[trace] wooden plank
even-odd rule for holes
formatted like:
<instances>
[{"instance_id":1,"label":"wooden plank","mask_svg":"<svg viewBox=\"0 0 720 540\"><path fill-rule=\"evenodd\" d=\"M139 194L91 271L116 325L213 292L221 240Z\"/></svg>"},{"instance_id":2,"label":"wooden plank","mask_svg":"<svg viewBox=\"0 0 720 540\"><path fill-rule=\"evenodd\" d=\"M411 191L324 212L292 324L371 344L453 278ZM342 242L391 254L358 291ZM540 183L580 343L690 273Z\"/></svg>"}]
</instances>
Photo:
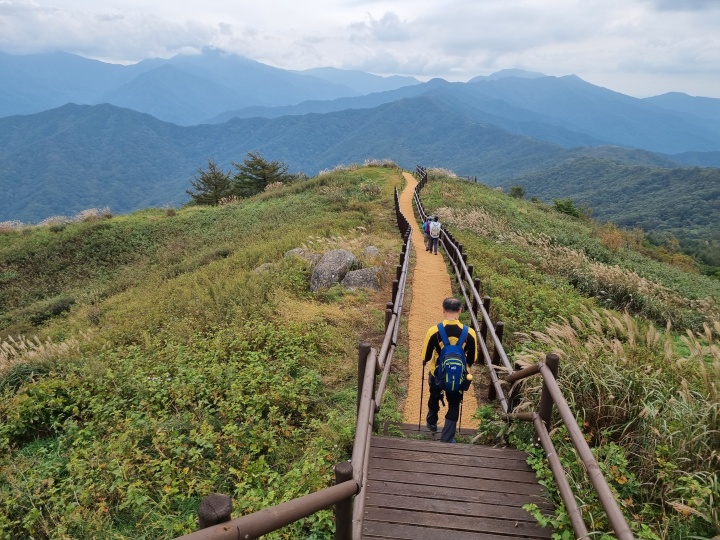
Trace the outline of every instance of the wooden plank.
<instances>
[{"instance_id":1,"label":"wooden plank","mask_svg":"<svg viewBox=\"0 0 720 540\"><path fill-rule=\"evenodd\" d=\"M364 528L372 522L376 524L376 536L387 537L382 531L382 523L413 525L435 529L437 538L455 538L458 531L482 533L531 539L551 538L551 531L540 528L537 524L518 521L493 519L470 516L437 514L385 508L373 508L372 513L367 515L364 520Z\"/></svg>"},{"instance_id":2,"label":"wooden plank","mask_svg":"<svg viewBox=\"0 0 720 540\"><path fill-rule=\"evenodd\" d=\"M426 485L430 483L440 487L454 487L482 491L499 492L528 495L542 496L543 488L538 484L522 483L461 477L447 477L440 475L430 476L426 474L416 474L410 475L406 472L400 471L384 470L380 471L374 470L371 465L368 472L369 480L401 483L411 485Z\"/></svg>"},{"instance_id":3,"label":"wooden plank","mask_svg":"<svg viewBox=\"0 0 720 540\"><path fill-rule=\"evenodd\" d=\"M362 538L409 540L435 540L448 537L453 540L526 539L545 539L551 537L551 531L541 529L532 516L521 508L524 504L535 503L544 512L550 512L553 506L541 497L545 491L537 482L535 474L526 462L526 454L517 450L476 445L452 444L403 438L373 437L371 444Z\"/></svg>"},{"instance_id":4,"label":"wooden plank","mask_svg":"<svg viewBox=\"0 0 720 540\"><path fill-rule=\"evenodd\" d=\"M444 536L440 536L437 529L420 526L409 525L393 523L385 523L370 521L366 521L363 526L363 539L409 540L440 540ZM451 536L452 540L498 540L497 534L487 534L475 532L459 531L453 531ZM510 540L514 537L504 537Z\"/></svg>"},{"instance_id":5,"label":"wooden plank","mask_svg":"<svg viewBox=\"0 0 720 540\"><path fill-rule=\"evenodd\" d=\"M422 484L408 484L393 482L369 480L367 486L368 494L380 493L411 497L446 499L460 501L521 507L525 504L534 503L542 510L551 510L553 505L541 497L536 495L508 493L459 488L455 486L442 486Z\"/></svg>"},{"instance_id":6,"label":"wooden plank","mask_svg":"<svg viewBox=\"0 0 720 540\"><path fill-rule=\"evenodd\" d=\"M388 436L396 436L403 435L409 437L414 437L439 438L441 427L439 425L439 430L437 434L433 434L426 426L424 421L419 428L417 424L386 424L383 429L383 435ZM471 438L477 435L477 429L461 428L456 430L456 433L461 437Z\"/></svg>"},{"instance_id":7,"label":"wooden plank","mask_svg":"<svg viewBox=\"0 0 720 540\"><path fill-rule=\"evenodd\" d=\"M526 453L513 448L468 444L450 444L437 441L432 441L374 436L372 439L372 446L379 448L390 448L438 452L460 455L475 455L488 457L495 456L505 459L514 459L526 461L527 457Z\"/></svg>"},{"instance_id":8,"label":"wooden plank","mask_svg":"<svg viewBox=\"0 0 720 540\"><path fill-rule=\"evenodd\" d=\"M512 506L460 501L454 498L443 499L433 498L409 497L391 494L378 494L370 498L365 508L373 506L398 510L419 511L423 512L441 514L448 517L457 515L490 518L500 520L512 520L510 521L537 523L533 517L519 506Z\"/></svg>"},{"instance_id":9,"label":"wooden plank","mask_svg":"<svg viewBox=\"0 0 720 540\"><path fill-rule=\"evenodd\" d=\"M530 472L534 472L525 460L512 459L506 459L499 456L477 456L459 455L455 453L445 453L421 451L406 449L387 448L379 447L371 447L371 458L395 459L422 462L434 462L449 465L479 466L487 468L494 468Z\"/></svg>"},{"instance_id":10,"label":"wooden plank","mask_svg":"<svg viewBox=\"0 0 720 540\"><path fill-rule=\"evenodd\" d=\"M534 472L528 471L515 471L503 469L494 469L482 467L458 465L447 465L442 463L418 462L372 457L372 469L380 475L380 471L402 471L410 473L416 473L423 476L427 479L436 476L457 477L503 481L517 483L538 484Z\"/></svg>"}]
</instances>

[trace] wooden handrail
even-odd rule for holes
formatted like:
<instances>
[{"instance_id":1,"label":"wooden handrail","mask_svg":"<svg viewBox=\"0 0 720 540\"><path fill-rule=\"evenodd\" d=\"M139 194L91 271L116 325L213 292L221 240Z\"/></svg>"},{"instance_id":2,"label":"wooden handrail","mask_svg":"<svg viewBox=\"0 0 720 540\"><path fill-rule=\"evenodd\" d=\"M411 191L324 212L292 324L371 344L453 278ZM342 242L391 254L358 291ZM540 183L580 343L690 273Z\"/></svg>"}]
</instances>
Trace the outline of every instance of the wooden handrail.
<instances>
[{"instance_id":1,"label":"wooden handrail","mask_svg":"<svg viewBox=\"0 0 720 540\"><path fill-rule=\"evenodd\" d=\"M321 490L254 513L219 524L179 537L177 540L236 540L253 539L269 533L282 527L349 498L358 493L358 485L353 479Z\"/></svg>"},{"instance_id":2,"label":"wooden handrail","mask_svg":"<svg viewBox=\"0 0 720 540\"><path fill-rule=\"evenodd\" d=\"M546 363L540 366L540 372L543 378L544 386L548 390L567 429L572 442L582 461L589 479L596 491L615 533L619 540L633 540L634 537L601 470L594 457L557 383L553 374Z\"/></svg>"}]
</instances>

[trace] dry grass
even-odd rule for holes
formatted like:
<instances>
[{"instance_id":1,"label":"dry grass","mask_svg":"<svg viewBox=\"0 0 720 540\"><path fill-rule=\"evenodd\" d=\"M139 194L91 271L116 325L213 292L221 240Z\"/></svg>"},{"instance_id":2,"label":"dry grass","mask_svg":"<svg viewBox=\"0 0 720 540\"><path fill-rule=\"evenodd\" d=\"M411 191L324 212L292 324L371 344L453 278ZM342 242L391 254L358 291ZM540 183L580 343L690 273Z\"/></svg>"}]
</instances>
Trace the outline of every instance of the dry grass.
<instances>
[{"instance_id":1,"label":"dry grass","mask_svg":"<svg viewBox=\"0 0 720 540\"><path fill-rule=\"evenodd\" d=\"M584 311L543 331L519 336L526 342L540 345L519 355L518 360L525 365L542 361L547 351L559 354L561 361L560 383L569 405L592 430L590 435L598 443L612 440L620 443L642 459L654 462L658 453L668 454L692 470L711 470L720 466L718 422L720 418L720 322L706 324L702 332L687 332L678 339L669 324L663 331L651 323L639 322L627 313L620 316L603 309ZM529 390L525 408L536 402L540 384L538 379ZM658 471L649 469L647 479L655 482L658 477Z\"/></svg>"},{"instance_id":2,"label":"dry grass","mask_svg":"<svg viewBox=\"0 0 720 540\"><path fill-rule=\"evenodd\" d=\"M602 305L643 315L657 321L674 321L676 325L685 324L690 314L700 314L706 321L720 319L720 305L716 299L709 297L702 299L688 299L672 289L647 279L630 270L595 261L582 252L559 244L547 234L533 234L511 229L504 219L491 215L483 209L460 210L441 208L438 212L442 220L452 227L462 228L500 243L508 243L519 247L533 256L537 269L543 273L562 276L584 293L595 297ZM617 239L610 228L608 232L614 246Z\"/></svg>"},{"instance_id":3,"label":"dry grass","mask_svg":"<svg viewBox=\"0 0 720 540\"><path fill-rule=\"evenodd\" d=\"M276 181L278 182L272 182L266 185L264 189L265 192L274 191L276 191L280 189L284 186L283 182Z\"/></svg>"},{"instance_id":4,"label":"dry grass","mask_svg":"<svg viewBox=\"0 0 720 540\"><path fill-rule=\"evenodd\" d=\"M5 221L0 223L0 233L5 233L21 229L25 227L30 226L19 221Z\"/></svg>"},{"instance_id":5,"label":"dry grass","mask_svg":"<svg viewBox=\"0 0 720 540\"><path fill-rule=\"evenodd\" d=\"M33 338L28 338L24 336L19 336L14 339L11 335L7 340L0 342L0 374L5 372L14 366L23 363L39 363L69 356L70 354L79 353L80 339L69 339L61 343L55 343L49 338L42 342L37 336Z\"/></svg>"},{"instance_id":6,"label":"dry grass","mask_svg":"<svg viewBox=\"0 0 720 540\"><path fill-rule=\"evenodd\" d=\"M444 168L428 168L427 171L428 176L430 179L435 178L456 178L459 176L451 170Z\"/></svg>"},{"instance_id":7,"label":"dry grass","mask_svg":"<svg viewBox=\"0 0 720 540\"><path fill-rule=\"evenodd\" d=\"M219 200L218 203L221 207L222 206L230 205L238 203L243 199L239 197L234 195L232 196L224 197Z\"/></svg>"}]
</instances>

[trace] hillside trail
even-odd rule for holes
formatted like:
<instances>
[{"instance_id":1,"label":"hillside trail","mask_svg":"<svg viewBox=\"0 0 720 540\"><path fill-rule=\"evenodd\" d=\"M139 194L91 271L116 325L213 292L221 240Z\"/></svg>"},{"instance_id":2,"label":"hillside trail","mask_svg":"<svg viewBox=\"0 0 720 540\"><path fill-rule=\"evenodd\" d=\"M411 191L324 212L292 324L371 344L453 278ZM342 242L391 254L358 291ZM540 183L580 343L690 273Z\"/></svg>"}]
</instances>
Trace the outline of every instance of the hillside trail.
<instances>
[{"instance_id":1,"label":"hillside trail","mask_svg":"<svg viewBox=\"0 0 720 540\"><path fill-rule=\"evenodd\" d=\"M452 286L443 254L439 249L438 256L426 251L420 226L415 222L413 207L413 194L417 182L411 173L403 172L406 185L400 196L400 209L412 225L412 244L416 262L411 276L412 297L408 319L408 369L409 377L407 393L404 408L404 423L417 425L419 421L424 427L428 394L427 387L422 394L422 417L420 420L421 390L423 382L422 349L427 331L432 326L443 320L442 301L452 295ZM472 384L464 394L461 422L458 427L467 428L478 428L478 422L473 417L477 408L475 389ZM441 404L438 426L442 426L447 408Z\"/></svg>"}]
</instances>

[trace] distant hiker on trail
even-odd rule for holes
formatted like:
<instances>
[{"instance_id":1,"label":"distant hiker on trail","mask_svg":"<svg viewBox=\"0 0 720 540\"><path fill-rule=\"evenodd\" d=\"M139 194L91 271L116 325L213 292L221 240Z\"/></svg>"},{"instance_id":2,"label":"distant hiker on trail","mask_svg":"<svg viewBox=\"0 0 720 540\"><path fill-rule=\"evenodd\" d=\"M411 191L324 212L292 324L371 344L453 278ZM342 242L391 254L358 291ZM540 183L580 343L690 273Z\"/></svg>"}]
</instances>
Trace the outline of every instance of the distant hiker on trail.
<instances>
[{"instance_id":1,"label":"distant hiker on trail","mask_svg":"<svg viewBox=\"0 0 720 540\"><path fill-rule=\"evenodd\" d=\"M438 216L434 216L433 220L429 224L429 233L431 245L429 251L437 255L438 245L440 236L441 228L441 224L438 219Z\"/></svg>"},{"instance_id":2,"label":"distant hiker on trail","mask_svg":"<svg viewBox=\"0 0 720 540\"><path fill-rule=\"evenodd\" d=\"M429 230L430 232L430 224L433 220L433 216L428 215L423 223L421 227L426 251L430 251L431 244Z\"/></svg>"},{"instance_id":3,"label":"distant hiker on trail","mask_svg":"<svg viewBox=\"0 0 720 540\"><path fill-rule=\"evenodd\" d=\"M430 396L427 404L429 409L426 417L427 427L431 432L436 433L441 399L444 404L443 393L447 398L448 408L440 440L444 442L455 442L454 438L464 389L468 389L472 378L468 371L477 358L477 338L475 330L459 322L459 316L462 310L462 302L456 298L450 297L444 300L442 305L444 320L437 325L430 327L426 335L422 353L424 367L430 361L428 384Z\"/></svg>"}]
</instances>

